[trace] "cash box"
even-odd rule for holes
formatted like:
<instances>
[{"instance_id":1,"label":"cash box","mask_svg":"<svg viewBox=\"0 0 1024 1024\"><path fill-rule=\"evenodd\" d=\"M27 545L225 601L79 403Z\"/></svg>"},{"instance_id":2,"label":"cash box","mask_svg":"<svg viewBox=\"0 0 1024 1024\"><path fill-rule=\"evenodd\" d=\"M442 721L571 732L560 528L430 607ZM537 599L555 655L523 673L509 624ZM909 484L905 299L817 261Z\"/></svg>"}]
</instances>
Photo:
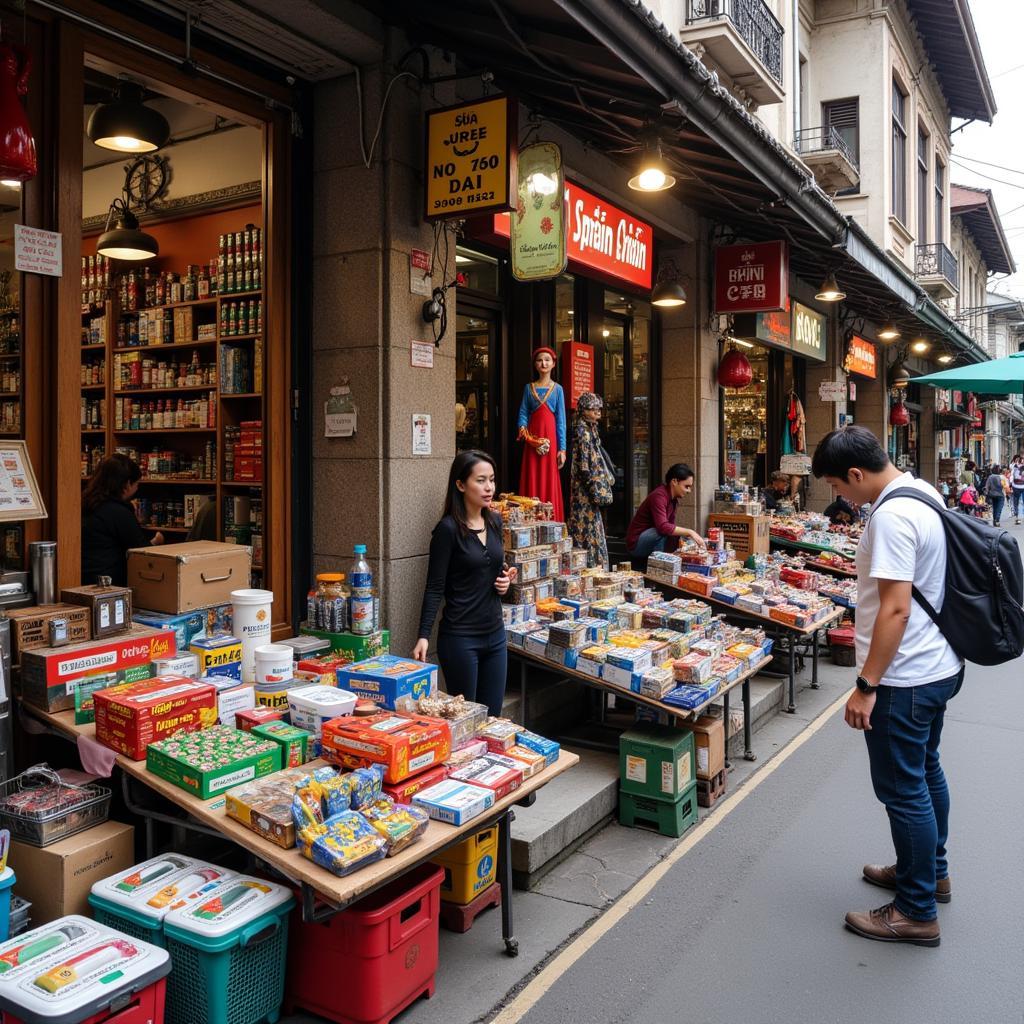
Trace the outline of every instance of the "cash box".
<instances>
[{"instance_id":1,"label":"cash box","mask_svg":"<svg viewBox=\"0 0 1024 1024\"><path fill-rule=\"evenodd\" d=\"M109 577L101 577L100 584L63 589L60 596L63 603L86 607L90 612L92 636L95 640L123 634L130 626L132 619L132 594L129 588L111 585Z\"/></svg>"}]
</instances>

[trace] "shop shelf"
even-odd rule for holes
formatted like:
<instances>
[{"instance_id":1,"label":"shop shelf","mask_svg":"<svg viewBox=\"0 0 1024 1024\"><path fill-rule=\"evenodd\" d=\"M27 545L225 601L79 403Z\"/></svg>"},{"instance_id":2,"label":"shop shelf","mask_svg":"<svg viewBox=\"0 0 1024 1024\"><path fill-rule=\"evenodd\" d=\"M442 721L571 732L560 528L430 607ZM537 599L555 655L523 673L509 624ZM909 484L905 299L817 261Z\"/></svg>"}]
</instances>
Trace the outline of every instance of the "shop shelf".
<instances>
[{"instance_id":1,"label":"shop shelf","mask_svg":"<svg viewBox=\"0 0 1024 1024\"><path fill-rule=\"evenodd\" d=\"M216 434L216 428L176 428L166 429L163 428L159 429L151 429L139 430L123 429L113 431L118 435L151 435L174 434Z\"/></svg>"},{"instance_id":2,"label":"shop shelf","mask_svg":"<svg viewBox=\"0 0 1024 1024\"><path fill-rule=\"evenodd\" d=\"M216 298L226 300L232 300L242 298L262 295L262 288L253 290L238 292L226 292L217 296Z\"/></svg>"},{"instance_id":3,"label":"shop shelf","mask_svg":"<svg viewBox=\"0 0 1024 1024\"><path fill-rule=\"evenodd\" d=\"M238 334L220 334L219 339L222 343L252 340L262 337L262 332Z\"/></svg>"},{"instance_id":4,"label":"shop shelf","mask_svg":"<svg viewBox=\"0 0 1024 1024\"><path fill-rule=\"evenodd\" d=\"M140 482L141 484L164 485L164 484L177 485L216 486L216 481L212 479L201 479L186 477L144 477Z\"/></svg>"},{"instance_id":5,"label":"shop shelf","mask_svg":"<svg viewBox=\"0 0 1024 1024\"><path fill-rule=\"evenodd\" d=\"M206 298L175 303L169 303L161 305L149 307L145 307L135 310L122 310L120 314L122 317L139 315L139 313L160 310L208 305L212 305L216 303L218 297L214 296Z\"/></svg>"},{"instance_id":6,"label":"shop shelf","mask_svg":"<svg viewBox=\"0 0 1024 1024\"><path fill-rule=\"evenodd\" d=\"M97 343L95 344L89 344L81 345L82 352L89 351L105 352L106 346L104 343Z\"/></svg>"},{"instance_id":7,"label":"shop shelf","mask_svg":"<svg viewBox=\"0 0 1024 1024\"><path fill-rule=\"evenodd\" d=\"M253 482L251 481L230 481L226 480L221 482L221 486L226 487L249 488L261 488L263 485L262 481Z\"/></svg>"},{"instance_id":8,"label":"shop shelf","mask_svg":"<svg viewBox=\"0 0 1024 1024\"><path fill-rule=\"evenodd\" d=\"M113 351L118 354L136 352L192 347L215 345L217 339L198 339L185 342L177 342L147 345L142 345L114 348Z\"/></svg>"},{"instance_id":9,"label":"shop shelf","mask_svg":"<svg viewBox=\"0 0 1024 1024\"><path fill-rule=\"evenodd\" d=\"M82 428L81 431L82 434L102 434L106 433L106 427L86 428Z\"/></svg>"},{"instance_id":10,"label":"shop shelf","mask_svg":"<svg viewBox=\"0 0 1024 1024\"><path fill-rule=\"evenodd\" d=\"M84 392L89 391L98 391L105 390L106 386L105 384L93 384L91 385L81 385L80 390Z\"/></svg>"},{"instance_id":11,"label":"shop shelf","mask_svg":"<svg viewBox=\"0 0 1024 1024\"><path fill-rule=\"evenodd\" d=\"M0 391L0 398L5 397L20 397L20 391Z\"/></svg>"},{"instance_id":12,"label":"shop shelf","mask_svg":"<svg viewBox=\"0 0 1024 1024\"><path fill-rule=\"evenodd\" d=\"M223 399L262 399L262 394L253 392L249 393L221 392L220 397Z\"/></svg>"},{"instance_id":13,"label":"shop shelf","mask_svg":"<svg viewBox=\"0 0 1024 1024\"><path fill-rule=\"evenodd\" d=\"M131 395L165 393L200 392L217 391L217 384L215 384L177 387L155 387L143 386L131 388L114 389L114 395Z\"/></svg>"},{"instance_id":14,"label":"shop shelf","mask_svg":"<svg viewBox=\"0 0 1024 1024\"><path fill-rule=\"evenodd\" d=\"M20 437L21 431L19 428L18 430L4 431L0 431L0 437Z\"/></svg>"},{"instance_id":15,"label":"shop shelf","mask_svg":"<svg viewBox=\"0 0 1024 1024\"><path fill-rule=\"evenodd\" d=\"M21 353L20 353L0 353L0 360L4 360L21 359Z\"/></svg>"}]
</instances>

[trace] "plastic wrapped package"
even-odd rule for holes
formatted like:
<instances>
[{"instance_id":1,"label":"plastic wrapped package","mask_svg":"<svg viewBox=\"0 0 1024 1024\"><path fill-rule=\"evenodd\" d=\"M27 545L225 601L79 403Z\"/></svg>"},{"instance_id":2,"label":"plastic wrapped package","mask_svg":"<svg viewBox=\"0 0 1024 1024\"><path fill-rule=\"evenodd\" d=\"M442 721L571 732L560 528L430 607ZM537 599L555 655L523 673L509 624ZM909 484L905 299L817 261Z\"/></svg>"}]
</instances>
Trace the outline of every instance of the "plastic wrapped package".
<instances>
[{"instance_id":1,"label":"plastic wrapped package","mask_svg":"<svg viewBox=\"0 0 1024 1024\"><path fill-rule=\"evenodd\" d=\"M378 763L367 767L357 769L349 774L351 789L351 809L360 810L380 799L382 794L381 788L384 776L384 767Z\"/></svg>"},{"instance_id":2,"label":"plastic wrapped package","mask_svg":"<svg viewBox=\"0 0 1024 1024\"><path fill-rule=\"evenodd\" d=\"M320 826L315 826L309 831L317 834L310 835L308 844L303 847L304 854L315 863L339 876L347 875L387 856L388 841L358 812L349 810L341 813L329 819Z\"/></svg>"},{"instance_id":3,"label":"plastic wrapped package","mask_svg":"<svg viewBox=\"0 0 1024 1024\"><path fill-rule=\"evenodd\" d=\"M465 700L462 695L451 695L440 693L435 696L421 698L418 708L419 713L427 716L447 720L450 729L452 749L462 746L474 739L487 720L488 711L485 705Z\"/></svg>"},{"instance_id":4,"label":"plastic wrapped package","mask_svg":"<svg viewBox=\"0 0 1024 1024\"><path fill-rule=\"evenodd\" d=\"M375 830L387 840L387 856L394 856L415 842L425 831L429 823L429 816L421 809L408 805L397 804L389 797L385 796L362 808L361 812Z\"/></svg>"}]
</instances>

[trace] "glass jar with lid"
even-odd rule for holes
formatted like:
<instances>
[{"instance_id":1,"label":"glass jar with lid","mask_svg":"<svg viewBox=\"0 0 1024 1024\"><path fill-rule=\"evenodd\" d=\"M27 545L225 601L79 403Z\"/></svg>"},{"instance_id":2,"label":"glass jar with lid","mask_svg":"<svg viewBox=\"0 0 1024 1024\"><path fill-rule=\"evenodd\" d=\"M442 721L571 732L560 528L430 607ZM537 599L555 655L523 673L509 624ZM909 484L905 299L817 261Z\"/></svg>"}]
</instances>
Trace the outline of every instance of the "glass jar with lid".
<instances>
[{"instance_id":1,"label":"glass jar with lid","mask_svg":"<svg viewBox=\"0 0 1024 1024\"><path fill-rule=\"evenodd\" d=\"M345 632L348 628L348 589L345 583L345 573L319 573L316 578L317 588L316 595L317 627L330 632Z\"/></svg>"}]
</instances>

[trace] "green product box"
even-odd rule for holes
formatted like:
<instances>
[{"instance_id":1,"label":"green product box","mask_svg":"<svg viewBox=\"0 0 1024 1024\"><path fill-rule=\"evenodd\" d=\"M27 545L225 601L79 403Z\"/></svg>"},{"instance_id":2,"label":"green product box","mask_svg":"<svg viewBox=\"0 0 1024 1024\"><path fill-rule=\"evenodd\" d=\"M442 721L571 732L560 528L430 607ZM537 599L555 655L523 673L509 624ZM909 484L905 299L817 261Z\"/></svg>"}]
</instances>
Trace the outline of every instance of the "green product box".
<instances>
[{"instance_id":1,"label":"green product box","mask_svg":"<svg viewBox=\"0 0 1024 1024\"><path fill-rule=\"evenodd\" d=\"M281 770L281 746L277 744L270 750L238 759L227 765L208 769L204 769L186 760L169 755L152 744L147 748L147 770L204 800L214 797L233 787L246 783Z\"/></svg>"},{"instance_id":2,"label":"green product box","mask_svg":"<svg viewBox=\"0 0 1024 1024\"><path fill-rule=\"evenodd\" d=\"M620 788L626 793L673 801L679 798L695 780L695 758L694 737L692 732L661 725L651 724L625 732L620 737Z\"/></svg>"},{"instance_id":3,"label":"green product box","mask_svg":"<svg viewBox=\"0 0 1024 1024\"><path fill-rule=\"evenodd\" d=\"M152 678L152 664L148 663L112 672L102 673L87 677L74 685L74 697L75 725L94 723L95 718L93 694L98 690L117 685Z\"/></svg>"},{"instance_id":4,"label":"green product box","mask_svg":"<svg viewBox=\"0 0 1024 1024\"><path fill-rule=\"evenodd\" d=\"M303 622L299 630L300 634L312 636L329 642L333 651L340 651L350 655L352 663L390 653L390 631L386 629L367 635L357 635L350 633L337 633L316 629Z\"/></svg>"},{"instance_id":5,"label":"green product box","mask_svg":"<svg viewBox=\"0 0 1024 1024\"><path fill-rule=\"evenodd\" d=\"M256 726L250 730L250 734L280 744L283 768L293 768L301 766L309 759L308 755L312 733L280 721L275 721Z\"/></svg>"}]
</instances>

